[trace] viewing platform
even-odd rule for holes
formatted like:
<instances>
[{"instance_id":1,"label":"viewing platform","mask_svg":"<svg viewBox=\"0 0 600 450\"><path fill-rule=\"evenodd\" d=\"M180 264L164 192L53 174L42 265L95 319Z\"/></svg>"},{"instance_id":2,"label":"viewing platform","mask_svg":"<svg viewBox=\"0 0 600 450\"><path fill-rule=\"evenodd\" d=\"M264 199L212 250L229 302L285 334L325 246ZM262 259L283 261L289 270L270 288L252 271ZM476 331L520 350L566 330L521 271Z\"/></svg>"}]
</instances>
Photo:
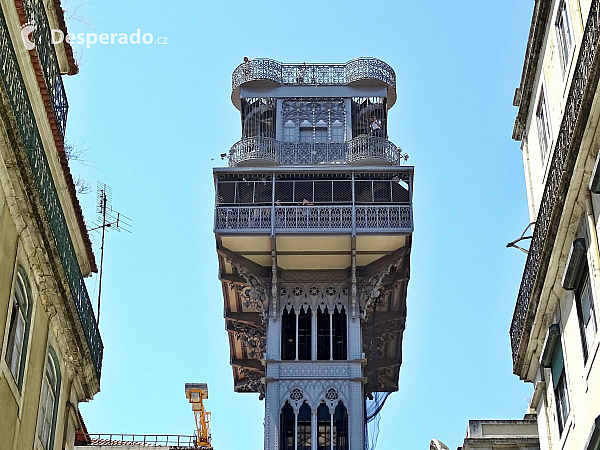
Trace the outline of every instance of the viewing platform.
<instances>
[{"instance_id":1,"label":"viewing platform","mask_svg":"<svg viewBox=\"0 0 600 450\"><path fill-rule=\"evenodd\" d=\"M255 137L243 138L232 146L228 154L230 167L249 167L277 165L342 165L346 164L375 165L384 165L399 166L402 156L402 150L386 138L363 135L344 142L283 142L272 138L262 137Z\"/></svg>"},{"instance_id":2,"label":"viewing platform","mask_svg":"<svg viewBox=\"0 0 600 450\"><path fill-rule=\"evenodd\" d=\"M240 64L234 71L232 75L232 101L236 107L240 108L240 87L247 85L270 87L287 85L292 86L318 86L373 85L387 86L389 108L396 102L396 76L394 70L385 62L375 58L362 57L353 59L345 63L330 64L316 63L284 63L271 59L263 58L251 59Z\"/></svg>"}]
</instances>

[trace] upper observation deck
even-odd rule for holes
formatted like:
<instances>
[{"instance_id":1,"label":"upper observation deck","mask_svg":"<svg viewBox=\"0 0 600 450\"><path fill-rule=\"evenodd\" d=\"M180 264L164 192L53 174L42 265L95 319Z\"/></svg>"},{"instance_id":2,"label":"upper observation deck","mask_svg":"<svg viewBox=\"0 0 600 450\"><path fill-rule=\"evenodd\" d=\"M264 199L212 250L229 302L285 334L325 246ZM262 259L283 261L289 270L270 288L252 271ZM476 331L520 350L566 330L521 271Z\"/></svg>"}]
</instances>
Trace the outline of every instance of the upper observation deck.
<instances>
[{"instance_id":1,"label":"upper observation deck","mask_svg":"<svg viewBox=\"0 0 600 450\"><path fill-rule=\"evenodd\" d=\"M324 96L324 87L338 86L337 87L351 86L359 88L384 88L387 99L387 109L391 108L396 100L396 76L394 70L386 63L376 58L363 57L353 59L345 63L282 63L275 60L263 58L251 59L240 64L234 71L232 75L232 103L241 110L241 100L244 96L243 89L262 90L266 92L271 96L281 87L294 87L294 93L290 93L288 88L285 96L310 96ZM332 93L337 96L345 96L339 92ZM308 91L308 87L312 87L312 91ZM319 92L314 91L319 87Z\"/></svg>"}]
</instances>

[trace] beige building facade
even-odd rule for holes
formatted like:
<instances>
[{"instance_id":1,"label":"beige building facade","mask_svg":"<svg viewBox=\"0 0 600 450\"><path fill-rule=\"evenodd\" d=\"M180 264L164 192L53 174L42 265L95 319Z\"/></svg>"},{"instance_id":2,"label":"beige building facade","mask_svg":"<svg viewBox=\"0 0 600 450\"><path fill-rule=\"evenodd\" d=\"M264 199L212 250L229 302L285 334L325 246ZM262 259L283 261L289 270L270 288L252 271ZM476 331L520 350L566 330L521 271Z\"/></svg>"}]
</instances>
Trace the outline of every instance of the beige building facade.
<instances>
[{"instance_id":1,"label":"beige building facade","mask_svg":"<svg viewBox=\"0 0 600 450\"><path fill-rule=\"evenodd\" d=\"M35 449L73 449L75 432L79 425L77 410L79 402L89 400L99 391L103 347L89 297L83 279L97 269L65 153L64 135L68 106L61 75L78 73L70 46L64 43L53 45L50 40L51 29L67 32L60 1L24 0L0 0L0 450Z\"/></svg>"},{"instance_id":2,"label":"beige building facade","mask_svg":"<svg viewBox=\"0 0 600 450\"><path fill-rule=\"evenodd\" d=\"M530 219L534 229L510 330L514 373L534 387L529 412L536 414L541 449L598 449L600 413L600 257L598 243L600 212L600 171L598 163L600 105L598 101L600 22L600 2L596 0L539 0L535 2L521 81L513 99L518 111L512 138L520 142L523 155Z\"/></svg>"}]
</instances>

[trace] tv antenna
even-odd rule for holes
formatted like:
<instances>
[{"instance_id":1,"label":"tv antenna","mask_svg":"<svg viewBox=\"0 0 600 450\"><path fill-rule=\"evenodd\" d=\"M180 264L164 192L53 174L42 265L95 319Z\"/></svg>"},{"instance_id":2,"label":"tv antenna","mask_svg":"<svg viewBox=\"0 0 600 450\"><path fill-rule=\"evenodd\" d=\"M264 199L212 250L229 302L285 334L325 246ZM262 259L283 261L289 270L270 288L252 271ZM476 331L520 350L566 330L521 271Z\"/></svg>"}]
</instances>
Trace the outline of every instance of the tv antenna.
<instances>
[{"instance_id":1,"label":"tv antenna","mask_svg":"<svg viewBox=\"0 0 600 450\"><path fill-rule=\"evenodd\" d=\"M98 214L98 222L94 223L95 226L88 231L96 231L101 230L101 253L99 273L99 282L97 306L97 323L99 323L100 317L101 293L102 284L103 264L106 230L109 229L131 233L131 219L124 215L116 211L112 207L112 188L103 182L97 181L97 194L96 211Z\"/></svg>"}]
</instances>

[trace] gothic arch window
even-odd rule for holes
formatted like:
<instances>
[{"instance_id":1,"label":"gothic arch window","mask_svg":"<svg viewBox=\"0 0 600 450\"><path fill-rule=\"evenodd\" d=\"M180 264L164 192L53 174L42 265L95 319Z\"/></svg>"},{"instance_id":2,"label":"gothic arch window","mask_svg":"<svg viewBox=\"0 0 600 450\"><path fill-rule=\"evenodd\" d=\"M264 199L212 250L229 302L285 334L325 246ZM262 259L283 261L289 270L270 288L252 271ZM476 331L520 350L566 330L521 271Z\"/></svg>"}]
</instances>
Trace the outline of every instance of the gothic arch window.
<instances>
[{"instance_id":1,"label":"gothic arch window","mask_svg":"<svg viewBox=\"0 0 600 450\"><path fill-rule=\"evenodd\" d=\"M331 141L334 142L344 142L345 138L345 125L341 122L339 120L335 120L331 125Z\"/></svg>"},{"instance_id":2,"label":"gothic arch window","mask_svg":"<svg viewBox=\"0 0 600 450\"><path fill-rule=\"evenodd\" d=\"M298 315L298 331L297 335L298 343L298 360L311 360L311 326L312 318L311 309L310 307L306 309L302 308Z\"/></svg>"},{"instance_id":3,"label":"gothic arch window","mask_svg":"<svg viewBox=\"0 0 600 450\"><path fill-rule=\"evenodd\" d=\"M332 316L333 340L333 360L343 360L347 359L347 317L345 308L343 306L340 311L337 307Z\"/></svg>"},{"instance_id":4,"label":"gothic arch window","mask_svg":"<svg viewBox=\"0 0 600 450\"><path fill-rule=\"evenodd\" d=\"M336 407L333 417L333 450L348 450L349 446L348 439L348 416L346 408L341 400Z\"/></svg>"},{"instance_id":5,"label":"gothic arch window","mask_svg":"<svg viewBox=\"0 0 600 450\"><path fill-rule=\"evenodd\" d=\"M300 407L298 414L297 425L297 438L298 442L297 446L297 450L311 450L311 418L312 416L311 409L306 402Z\"/></svg>"},{"instance_id":6,"label":"gothic arch window","mask_svg":"<svg viewBox=\"0 0 600 450\"><path fill-rule=\"evenodd\" d=\"M317 450L331 450L331 446L332 430L331 426L332 424L331 415L328 408L325 403L321 403L317 410Z\"/></svg>"},{"instance_id":7,"label":"gothic arch window","mask_svg":"<svg viewBox=\"0 0 600 450\"><path fill-rule=\"evenodd\" d=\"M282 315L282 336L281 340L282 344L282 360L296 360L296 316L293 306L289 311L285 309Z\"/></svg>"},{"instance_id":8,"label":"gothic arch window","mask_svg":"<svg viewBox=\"0 0 600 450\"><path fill-rule=\"evenodd\" d=\"M50 347L47 356L41 393L37 427L37 433L42 443L44 449L51 449L53 444L57 415L61 377L57 355L52 347Z\"/></svg>"},{"instance_id":9,"label":"gothic arch window","mask_svg":"<svg viewBox=\"0 0 600 450\"><path fill-rule=\"evenodd\" d=\"M283 141L286 142L297 142L298 138L298 130L295 123L293 121L289 120L284 123L283 130Z\"/></svg>"},{"instance_id":10,"label":"gothic arch window","mask_svg":"<svg viewBox=\"0 0 600 450\"><path fill-rule=\"evenodd\" d=\"M280 418L280 448L283 450L295 450L295 417L293 409L289 402L286 402L281 411Z\"/></svg>"},{"instance_id":11,"label":"gothic arch window","mask_svg":"<svg viewBox=\"0 0 600 450\"><path fill-rule=\"evenodd\" d=\"M317 360L331 360L331 322L330 313L327 306L324 310L318 309L317 314Z\"/></svg>"},{"instance_id":12,"label":"gothic arch window","mask_svg":"<svg viewBox=\"0 0 600 450\"><path fill-rule=\"evenodd\" d=\"M7 364L19 390L22 386L26 359L27 359L27 345L31 322L31 314L32 306L30 286L25 272L23 268L19 265L17 272L13 295L8 336L8 343L5 357Z\"/></svg>"}]
</instances>

